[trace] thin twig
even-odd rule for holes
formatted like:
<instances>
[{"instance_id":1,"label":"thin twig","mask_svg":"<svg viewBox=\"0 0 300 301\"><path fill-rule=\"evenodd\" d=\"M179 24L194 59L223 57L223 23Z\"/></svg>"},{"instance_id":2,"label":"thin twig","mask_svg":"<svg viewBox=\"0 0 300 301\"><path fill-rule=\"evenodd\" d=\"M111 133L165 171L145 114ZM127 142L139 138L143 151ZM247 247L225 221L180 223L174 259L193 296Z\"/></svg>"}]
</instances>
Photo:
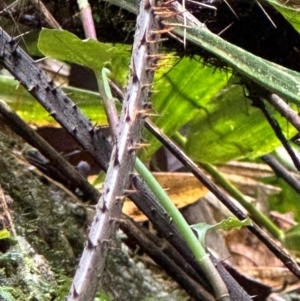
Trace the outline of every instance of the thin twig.
<instances>
[{"instance_id":1,"label":"thin twig","mask_svg":"<svg viewBox=\"0 0 300 301\"><path fill-rule=\"evenodd\" d=\"M41 0L30 0L30 1L35 8L36 8L39 13L39 14L43 16L47 24L48 24L50 28L56 29L60 29L61 27L58 22L57 22L53 16L46 7Z\"/></svg>"},{"instance_id":2,"label":"thin twig","mask_svg":"<svg viewBox=\"0 0 300 301\"><path fill-rule=\"evenodd\" d=\"M85 34L85 36L88 40L88 38L92 39L97 40L97 37L94 22L92 12L92 10L88 1L89 0L77 0L80 11L80 13L81 19Z\"/></svg>"},{"instance_id":3,"label":"thin twig","mask_svg":"<svg viewBox=\"0 0 300 301\"><path fill-rule=\"evenodd\" d=\"M269 98L266 98L267 101L283 116L300 132L300 116L282 99L277 95L275 94L271 94Z\"/></svg>"},{"instance_id":4,"label":"thin twig","mask_svg":"<svg viewBox=\"0 0 300 301\"><path fill-rule=\"evenodd\" d=\"M266 107L262 98L257 98L250 97L253 101L254 106L260 109L266 118L273 130L276 136L280 141L286 150L294 164L294 165L299 172L300 170L300 163L299 159L292 148L284 135L283 136L282 130L276 119L272 116L271 116Z\"/></svg>"},{"instance_id":5,"label":"thin twig","mask_svg":"<svg viewBox=\"0 0 300 301\"><path fill-rule=\"evenodd\" d=\"M269 155L265 155L261 157L262 160L271 167L277 176L281 178L289 184L296 192L300 194L300 182L292 175L290 171L286 169L283 165L278 162L273 156Z\"/></svg>"}]
</instances>

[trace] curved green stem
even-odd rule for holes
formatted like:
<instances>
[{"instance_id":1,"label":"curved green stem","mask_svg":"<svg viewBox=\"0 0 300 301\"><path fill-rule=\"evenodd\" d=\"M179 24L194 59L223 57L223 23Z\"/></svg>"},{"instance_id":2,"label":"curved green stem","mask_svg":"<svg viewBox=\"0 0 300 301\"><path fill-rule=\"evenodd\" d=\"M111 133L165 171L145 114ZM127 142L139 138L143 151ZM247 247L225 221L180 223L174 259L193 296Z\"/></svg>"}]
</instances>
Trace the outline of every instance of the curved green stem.
<instances>
[{"instance_id":1,"label":"curved green stem","mask_svg":"<svg viewBox=\"0 0 300 301\"><path fill-rule=\"evenodd\" d=\"M159 184L151 173L141 161L136 157L135 168L140 175L158 199L160 203L169 215L172 222L173 222L191 250L207 277L215 292L217 300L226 301L230 300L226 286L223 281L210 259L209 255L206 253L204 248L199 242L191 229L182 215Z\"/></svg>"}]
</instances>

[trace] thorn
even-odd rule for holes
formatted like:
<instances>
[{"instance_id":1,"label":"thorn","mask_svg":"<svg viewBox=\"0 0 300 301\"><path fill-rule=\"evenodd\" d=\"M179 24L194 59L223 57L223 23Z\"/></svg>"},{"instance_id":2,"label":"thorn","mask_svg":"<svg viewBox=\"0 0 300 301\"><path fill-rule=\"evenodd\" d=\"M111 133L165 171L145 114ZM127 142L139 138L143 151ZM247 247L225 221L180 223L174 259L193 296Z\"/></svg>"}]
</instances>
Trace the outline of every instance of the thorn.
<instances>
[{"instance_id":1,"label":"thorn","mask_svg":"<svg viewBox=\"0 0 300 301\"><path fill-rule=\"evenodd\" d=\"M91 238L88 238L87 243L87 247L88 249L92 249L96 247L96 245L94 245L90 239Z\"/></svg>"},{"instance_id":2,"label":"thorn","mask_svg":"<svg viewBox=\"0 0 300 301\"><path fill-rule=\"evenodd\" d=\"M49 85L53 85L54 83L52 77L51 79L47 79L47 82Z\"/></svg>"},{"instance_id":3,"label":"thorn","mask_svg":"<svg viewBox=\"0 0 300 301\"><path fill-rule=\"evenodd\" d=\"M35 64L41 63L40 62L45 60L49 58L47 57L43 57L45 58L41 58L39 59L34 61L34 65Z\"/></svg>"},{"instance_id":4,"label":"thorn","mask_svg":"<svg viewBox=\"0 0 300 301\"><path fill-rule=\"evenodd\" d=\"M153 87L151 86L155 83L147 83L149 84L146 83L142 85L142 88L147 87Z\"/></svg>"},{"instance_id":5,"label":"thorn","mask_svg":"<svg viewBox=\"0 0 300 301\"><path fill-rule=\"evenodd\" d=\"M74 126L72 130L73 134L76 134L77 132L77 126Z\"/></svg>"},{"instance_id":6,"label":"thorn","mask_svg":"<svg viewBox=\"0 0 300 301\"><path fill-rule=\"evenodd\" d=\"M143 118L152 117L160 117L160 115L155 113L150 113L150 110L144 109L146 110L139 110L138 112L139 116Z\"/></svg>"},{"instance_id":7,"label":"thorn","mask_svg":"<svg viewBox=\"0 0 300 301\"><path fill-rule=\"evenodd\" d=\"M181 43L184 44L184 40L181 39L174 34L170 32L168 32L169 35Z\"/></svg>"},{"instance_id":8,"label":"thorn","mask_svg":"<svg viewBox=\"0 0 300 301\"><path fill-rule=\"evenodd\" d=\"M20 38L16 43L15 39L13 39L9 42L8 42L11 47L11 50L10 50L12 54L16 51L17 47L18 47L21 40Z\"/></svg>"},{"instance_id":9,"label":"thorn","mask_svg":"<svg viewBox=\"0 0 300 301\"><path fill-rule=\"evenodd\" d=\"M147 34L145 30L143 36L141 39L139 47L141 47L141 46L146 44L147 39L146 38L146 34Z\"/></svg>"},{"instance_id":10,"label":"thorn","mask_svg":"<svg viewBox=\"0 0 300 301\"><path fill-rule=\"evenodd\" d=\"M167 2L163 3L163 6L166 6L174 2L179 1L177 0L168 0L170 1L165 1Z\"/></svg>"},{"instance_id":11,"label":"thorn","mask_svg":"<svg viewBox=\"0 0 300 301\"><path fill-rule=\"evenodd\" d=\"M220 32L219 31L218 36L220 36L234 24L234 22L231 23Z\"/></svg>"},{"instance_id":12,"label":"thorn","mask_svg":"<svg viewBox=\"0 0 300 301\"><path fill-rule=\"evenodd\" d=\"M37 85L33 84L35 85L33 85L29 87L28 88L29 93L30 92L37 88Z\"/></svg>"},{"instance_id":13,"label":"thorn","mask_svg":"<svg viewBox=\"0 0 300 301\"><path fill-rule=\"evenodd\" d=\"M126 194L130 194L137 193L137 190L133 189L124 189L124 193Z\"/></svg>"},{"instance_id":14,"label":"thorn","mask_svg":"<svg viewBox=\"0 0 300 301\"><path fill-rule=\"evenodd\" d=\"M128 152L131 153L136 150L143 149L145 147L147 147L151 145L147 143L136 143L135 146L128 147Z\"/></svg>"},{"instance_id":15,"label":"thorn","mask_svg":"<svg viewBox=\"0 0 300 301\"><path fill-rule=\"evenodd\" d=\"M63 63L60 67L55 73L51 79L53 81L56 76L60 71L63 67L64 65Z\"/></svg>"},{"instance_id":16,"label":"thorn","mask_svg":"<svg viewBox=\"0 0 300 301\"><path fill-rule=\"evenodd\" d=\"M72 284L72 297L76 299L77 297L78 299L79 294L76 289L74 284Z\"/></svg>"},{"instance_id":17,"label":"thorn","mask_svg":"<svg viewBox=\"0 0 300 301\"><path fill-rule=\"evenodd\" d=\"M22 33L12 39L15 40L19 39L20 42L21 38L22 38L26 35L32 32L33 31L29 31Z\"/></svg>"},{"instance_id":18,"label":"thorn","mask_svg":"<svg viewBox=\"0 0 300 301\"><path fill-rule=\"evenodd\" d=\"M165 67L170 67L170 68L174 66L173 64L167 64L163 62L159 63L155 63L155 65L153 65L153 68L160 69L158 68Z\"/></svg>"},{"instance_id":19,"label":"thorn","mask_svg":"<svg viewBox=\"0 0 300 301\"><path fill-rule=\"evenodd\" d=\"M165 42L163 41L167 41L170 39L166 38L159 38L161 39L151 40L149 41L148 39L148 43L152 44L156 43Z\"/></svg>"},{"instance_id":20,"label":"thorn","mask_svg":"<svg viewBox=\"0 0 300 301\"><path fill-rule=\"evenodd\" d=\"M120 164L118 157L118 149L116 146L116 151L114 159L114 164L112 165L116 166Z\"/></svg>"},{"instance_id":21,"label":"thorn","mask_svg":"<svg viewBox=\"0 0 300 301\"><path fill-rule=\"evenodd\" d=\"M146 57L151 58L157 58L161 60L173 59L174 57L174 55L157 54L156 54L150 54Z\"/></svg>"},{"instance_id":22,"label":"thorn","mask_svg":"<svg viewBox=\"0 0 300 301\"><path fill-rule=\"evenodd\" d=\"M133 83L137 83L139 80L139 78L138 78L135 65L134 60L133 61L132 67L133 65L132 70L133 68L132 73L132 79Z\"/></svg>"},{"instance_id":23,"label":"thorn","mask_svg":"<svg viewBox=\"0 0 300 301\"><path fill-rule=\"evenodd\" d=\"M208 8L213 10L217 11L217 7L209 4L201 3L196 1L190 0L187 1L190 3L192 3L202 7Z\"/></svg>"},{"instance_id":24,"label":"thorn","mask_svg":"<svg viewBox=\"0 0 300 301\"><path fill-rule=\"evenodd\" d=\"M275 24L269 15L260 3L256 0L256 2L259 6L263 12L272 24L274 27L275 28L277 28L276 24Z\"/></svg>"},{"instance_id":25,"label":"thorn","mask_svg":"<svg viewBox=\"0 0 300 301\"><path fill-rule=\"evenodd\" d=\"M156 38L152 40L148 39L147 42L149 44L154 44L159 43L164 41L168 41L170 39L166 38L162 38L156 39Z\"/></svg>"},{"instance_id":26,"label":"thorn","mask_svg":"<svg viewBox=\"0 0 300 301\"><path fill-rule=\"evenodd\" d=\"M95 133L95 129L97 125L97 121L88 131L90 135L93 135Z\"/></svg>"},{"instance_id":27,"label":"thorn","mask_svg":"<svg viewBox=\"0 0 300 301\"><path fill-rule=\"evenodd\" d=\"M144 8L145 10L149 10L151 7L151 5L150 0L146 0L145 3Z\"/></svg>"},{"instance_id":28,"label":"thorn","mask_svg":"<svg viewBox=\"0 0 300 301\"><path fill-rule=\"evenodd\" d=\"M125 113L126 116L125 121L129 123L131 121L131 117L129 111L130 110L126 108L126 115Z\"/></svg>"},{"instance_id":29,"label":"thorn","mask_svg":"<svg viewBox=\"0 0 300 301\"><path fill-rule=\"evenodd\" d=\"M168 28L166 28L167 26L166 27L165 25L165 29L157 30L152 31L152 33L157 34L159 35L164 33L168 33L176 28L175 26L171 26Z\"/></svg>"},{"instance_id":30,"label":"thorn","mask_svg":"<svg viewBox=\"0 0 300 301\"><path fill-rule=\"evenodd\" d=\"M236 13L229 3L228 4L227 0L223 0L224 2L235 16L238 20L239 19L238 15ZM256 2L258 3L257 0Z\"/></svg>"},{"instance_id":31,"label":"thorn","mask_svg":"<svg viewBox=\"0 0 300 301\"><path fill-rule=\"evenodd\" d=\"M160 12L162 13L156 12L156 15L158 15L160 19L160 21L162 21L176 16L181 15L185 12L181 11L183 12L174 12L168 11L170 12Z\"/></svg>"},{"instance_id":32,"label":"thorn","mask_svg":"<svg viewBox=\"0 0 300 301\"><path fill-rule=\"evenodd\" d=\"M77 105L74 103L73 102L72 107L75 111L77 109Z\"/></svg>"},{"instance_id":33,"label":"thorn","mask_svg":"<svg viewBox=\"0 0 300 301\"><path fill-rule=\"evenodd\" d=\"M49 114L49 116L55 116L56 115L56 111L51 111Z\"/></svg>"},{"instance_id":34,"label":"thorn","mask_svg":"<svg viewBox=\"0 0 300 301\"><path fill-rule=\"evenodd\" d=\"M95 207L100 210L100 212L104 213L108 210L107 209L106 203L103 197L103 194L97 206Z\"/></svg>"},{"instance_id":35,"label":"thorn","mask_svg":"<svg viewBox=\"0 0 300 301\"><path fill-rule=\"evenodd\" d=\"M176 27L189 28L193 28L191 26L178 23L167 23L169 27L169 25L174 26L174 29Z\"/></svg>"},{"instance_id":36,"label":"thorn","mask_svg":"<svg viewBox=\"0 0 300 301\"><path fill-rule=\"evenodd\" d=\"M149 67L145 68L145 71L155 71L159 68L155 66L153 67ZM146 83L146 85L147 85L147 84Z\"/></svg>"},{"instance_id":37,"label":"thorn","mask_svg":"<svg viewBox=\"0 0 300 301\"><path fill-rule=\"evenodd\" d=\"M66 81L62 83L58 86L54 88L56 89L55 90L59 89L61 87L68 82Z\"/></svg>"}]
</instances>

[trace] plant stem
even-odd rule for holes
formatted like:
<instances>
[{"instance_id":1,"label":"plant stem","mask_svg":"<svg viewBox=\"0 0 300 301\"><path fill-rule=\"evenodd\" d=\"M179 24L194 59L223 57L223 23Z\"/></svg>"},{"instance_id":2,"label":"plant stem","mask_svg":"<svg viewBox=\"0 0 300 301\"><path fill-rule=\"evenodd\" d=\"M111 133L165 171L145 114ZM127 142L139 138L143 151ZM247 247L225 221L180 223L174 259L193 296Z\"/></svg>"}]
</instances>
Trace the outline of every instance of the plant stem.
<instances>
[{"instance_id":1,"label":"plant stem","mask_svg":"<svg viewBox=\"0 0 300 301\"><path fill-rule=\"evenodd\" d=\"M78 5L80 10L81 19L83 26L86 38L97 40L96 32L94 22L91 8L89 3L88 0L77 0Z\"/></svg>"},{"instance_id":2,"label":"plant stem","mask_svg":"<svg viewBox=\"0 0 300 301\"><path fill-rule=\"evenodd\" d=\"M101 77L99 74L95 73L96 78L97 80L98 88L99 92L102 97L105 111L108 121L109 126L112 133L115 135L117 134L117 126L119 121L118 116L118 114L115 105L114 99L111 93L107 77L108 69L104 68L103 68L101 72Z\"/></svg>"},{"instance_id":3,"label":"plant stem","mask_svg":"<svg viewBox=\"0 0 300 301\"><path fill-rule=\"evenodd\" d=\"M173 222L184 239L202 268L208 279L213 288L216 295L216 299L224 301L230 300L226 285L224 284L223 280L217 271L215 267L211 261L209 255L205 251L203 246L199 242L191 229L182 215L170 199L166 193L161 187L151 173L141 161L136 157L135 165L135 169L140 175L158 199L160 203L169 215L171 219L170 222Z\"/></svg>"}]
</instances>

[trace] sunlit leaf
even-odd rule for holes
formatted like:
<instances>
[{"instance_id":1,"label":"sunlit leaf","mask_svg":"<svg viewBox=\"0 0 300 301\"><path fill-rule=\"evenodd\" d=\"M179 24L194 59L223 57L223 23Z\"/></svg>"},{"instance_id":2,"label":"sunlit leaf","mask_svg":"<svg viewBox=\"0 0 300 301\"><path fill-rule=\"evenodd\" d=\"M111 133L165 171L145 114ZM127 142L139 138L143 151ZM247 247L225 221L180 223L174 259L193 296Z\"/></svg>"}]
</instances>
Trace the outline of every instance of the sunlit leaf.
<instances>
[{"instance_id":1,"label":"sunlit leaf","mask_svg":"<svg viewBox=\"0 0 300 301\"><path fill-rule=\"evenodd\" d=\"M154 93L152 97L154 112L159 116L153 119L157 126L161 128L165 134L171 136L199 114L213 96L222 88L226 85L229 76L223 71L216 70L213 68L206 66L196 58L192 59L188 58L183 58L169 70L163 67L157 71L155 79ZM149 157L161 144L150 135L146 133L146 139L150 145L145 151ZM143 151L141 155L146 155Z\"/></svg>"},{"instance_id":2,"label":"sunlit leaf","mask_svg":"<svg viewBox=\"0 0 300 301\"><path fill-rule=\"evenodd\" d=\"M280 143L266 119L260 110L251 106L251 102L244 95L243 87L238 85L233 85L228 89L217 95L203 110L199 111L197 117L195 117L188 131L186 149L187 153L194 159L201 162L216 163L223 163L233 159L250 158L255 158L270 152L282 143ZM287 136L292 136L296 131L292 126L286 127L286 120L279 115L273 108L269 107L269 111L278 121Z\"/></svg>"},{"instance_id":3,"label":"sunlit leaf","mask_svg":"<svg viewBox=\"0 0 300 301\"><path fill-rule=\"evenodd\" d=\"M27 90L11 77L5 76L0 76L0 84L1 88L0 93L0 98L6 101L9 106L21 117L27 122L35 123L40 126L42 125L55 124L56 122L42 106L37 102ZM99 125L103 125L107 124L106 116L102 105L99 93L89 91L70 87L63 87L63 89L78 106L88 118L90 118L93 122L97 122Z\"/></svg>"}]
</instances>

